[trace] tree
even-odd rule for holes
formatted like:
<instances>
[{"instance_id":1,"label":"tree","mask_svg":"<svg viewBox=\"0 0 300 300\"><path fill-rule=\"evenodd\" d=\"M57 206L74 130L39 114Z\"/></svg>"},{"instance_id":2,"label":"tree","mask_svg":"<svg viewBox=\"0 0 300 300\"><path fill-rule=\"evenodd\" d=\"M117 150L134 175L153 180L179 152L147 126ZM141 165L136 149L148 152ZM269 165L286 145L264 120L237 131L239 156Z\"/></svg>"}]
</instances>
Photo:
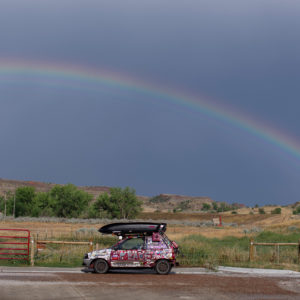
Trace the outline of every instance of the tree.
<instances>
[{"instance_id":1,"label":"tree","mask_svg":"<svg viewBox=\"0 0 300 300\"><path fill-rule=\"evenodd\" d=\"M230 208L225 202L221 202L220 205L221 206L217 208L217 212L223 212L231 210L230 209Z\"/></svg>"},{"instance_id":2,"label":"tree","mask_svg":"<svg viewBox=\"0 0 300 300\"><path fill-rule=\"evenodd\" d=\"M211 209L211 205L207 203L203 203L202 208L203 211L207 211Z\"/></svg>"},{"instance_id":3,"label":"tree","mask_svg":"<svg viewBox=\"0 0 300 300\"><path fill-rule=\"evenodd\" d=\"M115 218L122 219L132 218L136 217L141 210L142 202L137 199L134 189L127 187L123 189L119 187L115 187L110 189L110 194L105 193L99 196L94 204L94 208L100 213L102 211L106 212L111 218Z\"/></svg>"},{"instance_id":4,"label":"tree","mask_svg":"<svg viewBox=\"0 0 300 300\"><path fill-rule=\"evenodd\" d=\"M49 208L53 209L54 214L58 217L66 217L75 218L81 216L88 209L88 205L92 198L92 196L86 192L78 189L73 184L69 184L64 186L60 186L58 185L52 188L49 194L50 198L48 204L49 202Z\"/></svg>"},{"instance_id":5,"label":"tree","mask_svg":"<svg viewBox=\"0 0 300 300\"><path fill-rule=\"evenodd\" d=\"M16 189L15 194L15 204L15 215L16 217L21 216L30 216L32 211L33 205L33 200L35 196L35 191L34 187L26 186L24 187L20 187Z\"/></svg>"},{"instance_id":6,"label":"tree","mask_svg":"<svg viewBox=\"0 0 300 300\"><path fill-rule=\"evenodd\" d=\"M45 192L41 192L36 194L33 200L33 206L31 214L31 216L36 217L43 216L47 216L52 217L50 216L55 216L54 209L55 211L55 206L56 204L55 199L50 197L50 193Z\"/></svg>"},{"instance_id":7,"label":"tree","mask_svg":"<svg viewBox=\"0 0 300 300\"><path fill-rule=\"evenodd\" d=\"M0 196L0 211L4 216L5 212L6 214L6 216L13 215L14 197L14 193L13 195L10 191L5 193L5 196ZM6 207L6 212L5 211L5 205Z\"/></svg>"},{"instance_id":8,"label":"tree","mask_svg":"<svg viewBox=\"0 0 300 300\"><path fill-rule=\"evenodd\" d=\"M213 202L212 204L213 210L217 211L218 210L218 206L217 202Z\"/></svg>"}]
</instances>

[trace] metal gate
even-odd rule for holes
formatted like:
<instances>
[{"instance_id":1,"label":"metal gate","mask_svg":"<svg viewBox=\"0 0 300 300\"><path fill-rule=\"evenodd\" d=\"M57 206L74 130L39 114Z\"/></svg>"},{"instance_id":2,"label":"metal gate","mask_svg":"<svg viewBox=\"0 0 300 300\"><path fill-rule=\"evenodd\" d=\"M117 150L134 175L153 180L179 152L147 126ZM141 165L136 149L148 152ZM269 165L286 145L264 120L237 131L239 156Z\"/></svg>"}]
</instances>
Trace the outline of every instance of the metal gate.
<instances>
[{"instance_id":1,"label":"metal gate","mask_svg":"<svg viewBox=\"0 0 300 300\"><path fill-rule=\"evenodd\" d=\"M30 242L30 231L26 229L0 229L0 259L25 260L29 260Z\"/></svg>"}]
</instances>

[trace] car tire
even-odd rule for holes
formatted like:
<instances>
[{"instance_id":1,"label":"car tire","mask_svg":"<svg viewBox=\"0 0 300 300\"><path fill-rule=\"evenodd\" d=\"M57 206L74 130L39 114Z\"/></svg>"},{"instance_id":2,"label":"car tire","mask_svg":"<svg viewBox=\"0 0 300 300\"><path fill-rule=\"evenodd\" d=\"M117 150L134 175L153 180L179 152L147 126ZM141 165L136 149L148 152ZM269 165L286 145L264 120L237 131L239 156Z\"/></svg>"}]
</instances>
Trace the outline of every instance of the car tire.
<instances>
[{"instance_id":1,"label":"car tire","mask_svg":"<svg viewBox=\"0 0 300 300\"><path fill-rule=\"evenodd\" d=\"M161 275L165 275L169 274L169 273L171 270L171 265L169 261L164 259L162 260L157 261L156 266L155 264L155 269L156 273Z\"/></svg>"},{"instance_id":2,"label":"car tire","mask_svg":"<svg viewBox=\"0 0 300 300\"><path fill-rule=\"evenodd\" d=\"M97 259L94 263L94 272L99 274L103 274L108 272L109 268L109 266L106 260L102 259Z\"/></svg>"}]
</instances>

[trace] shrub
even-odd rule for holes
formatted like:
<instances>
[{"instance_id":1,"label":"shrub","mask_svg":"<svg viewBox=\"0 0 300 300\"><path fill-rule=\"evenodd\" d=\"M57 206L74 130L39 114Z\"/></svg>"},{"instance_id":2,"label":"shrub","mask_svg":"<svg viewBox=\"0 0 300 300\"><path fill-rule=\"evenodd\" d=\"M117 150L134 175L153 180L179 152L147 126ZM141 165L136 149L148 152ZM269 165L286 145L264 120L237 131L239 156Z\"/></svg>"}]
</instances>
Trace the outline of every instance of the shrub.
<instances>
[{"instance_id":1,"label":"shrub","mask_svg":"<svg viewBox=\"0 0 300 300\"><path fill-rule=\"evenodd\" d=\"M270 214L281 214L281 209L282 208L278 207L276 208L270 212L272 213Z\"/></svg>"},{"instance_id":2,"label":"shrub","mask_svg":"<svg viewBox=\"0 0 300 300\"><path fill-rule=\"evenodd\" d=\"M300 214L300 206L298 206L293 212L294 215Z\"/></svg>"},{"instance_id":3,"label":"shrub","mask_svg":"<svg viewBox=\"0 0 300 300\"><path fill-rule=\"evenodd\" d=\"M264 208L259 208L259 214L265 214L265 212Z\"/></svg>"},{"instance_id":4,"label":"shrub","mask_svg":"<svg viewBox=\"0 0 300 300\"><path fill-rule=\"evenodd\" d=\"M217 211L218 207L218 206L217 202L213 202L212 205L213 210Z\"/></svg>"},{"instance_id":5,"label":"shrub","mask_svg":"<svg viewBox=\"0 0 300 300\"><path fill-rule=\"evenodd\" d=\"M211 205L207 203L203 203L202 208L203 211L207 211L211 209Z\"/></svg>"},{"instance_id":6,"label":"shrub","mask_svg":"<svg viewBox=\"0 0 300 300\"><path fill-rule=\"evenodd\" d=\"M154 197L153 196L150 200L149 198L149 202L154 204L157 203L162 203L167 202L170 198L169 196L165 195L158 195Z\"/></svg>"},{"instance_id":7,"label":"shrub","mask_svg":"<svg viewBox=\"0 0 300 300\"><path fill-rule=\"evenodd\" d=\"M176 208L175 207L176 211L180 212L178 211L183 211L191 208L190 204L191 200L187 200L185 201L181 201L177 207Z\"/></svg>"}]
</instances>

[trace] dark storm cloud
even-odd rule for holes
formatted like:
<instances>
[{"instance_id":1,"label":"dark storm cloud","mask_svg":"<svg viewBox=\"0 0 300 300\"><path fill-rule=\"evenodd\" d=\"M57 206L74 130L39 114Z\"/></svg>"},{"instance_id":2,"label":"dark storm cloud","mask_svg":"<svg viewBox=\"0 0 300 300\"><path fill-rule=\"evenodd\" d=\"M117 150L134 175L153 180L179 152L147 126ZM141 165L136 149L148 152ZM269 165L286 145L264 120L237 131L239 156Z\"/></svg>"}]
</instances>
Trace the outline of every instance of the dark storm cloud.
<instances>
[{"instance_id":1,"label":"dark storm cloud","mask_svg":"<svg viewBox=\"0 0 300 300\"><path fill-rule=\"evenodd\" d=\"M2 1L0 13L0 59L11 58L59 62L120 71L153 83L214 99L222 105L235 107L241 111L295 136L299 135L299 89L300 39L299 35L300 5L299 1L196 1ZM1 108L0 112L1 166L1 177L39 180L94 185L129 185L135 187L139 193L151 195L163 192L210 196L216 200L237 201L252 204L259 202L291 202L299 199L298 183L300 163L272 145L231 126L189 110L171 105L145 94L106 88L96 92L74 91L59 87L50 88L40 83L21 84L16 81L0 80Z\"/></svg>"}]
</instances>

